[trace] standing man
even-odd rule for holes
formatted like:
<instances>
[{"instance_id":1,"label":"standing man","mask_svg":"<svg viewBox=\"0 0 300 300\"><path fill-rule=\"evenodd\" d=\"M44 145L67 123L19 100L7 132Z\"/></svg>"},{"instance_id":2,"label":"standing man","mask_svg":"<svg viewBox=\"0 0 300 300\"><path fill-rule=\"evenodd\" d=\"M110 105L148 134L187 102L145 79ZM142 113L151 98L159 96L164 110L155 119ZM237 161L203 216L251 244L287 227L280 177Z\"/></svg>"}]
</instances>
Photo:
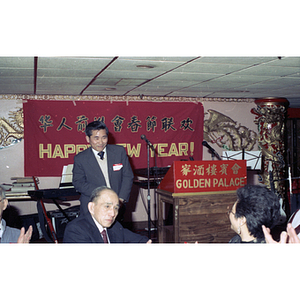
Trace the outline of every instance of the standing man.
<instances>
[{"instance_id":1,"label":"standing man","mask_svg":"<svg viewBox=\"0 0 300 300\"><path fill-rule=\"evenodd\" d=\"M88 209L89 213L80 216L67 224L64 234L63 242L66 243L151 243L153 242L146 237L135 233L123 227L116 219L119 208L119 197L112 189L104 186L105 187L99 187L94 190L91 195L90 201L88 204Z\"/></svg>"},{"instance_id":2,"label":"standing man","mask_svg":"<svg viewBox=\"0 0 300 300\"><path fill-rule=\"evenodd\" d=\"M80 209L81 213L88 213L88 203L93 190L100 186L104 186L111 187L117 194L121 203L126 203L129 199L134 176L125 150L123 146L113 145L108 145L108 136L109 132L107 126L102 121L95 121L88 124L85 131L86 135L86 141L92 146L87 149L79 153L74 157L73 176L73 184L76 190L81 193L80 200L81 204Z\"/></svg>"}]
</instances>

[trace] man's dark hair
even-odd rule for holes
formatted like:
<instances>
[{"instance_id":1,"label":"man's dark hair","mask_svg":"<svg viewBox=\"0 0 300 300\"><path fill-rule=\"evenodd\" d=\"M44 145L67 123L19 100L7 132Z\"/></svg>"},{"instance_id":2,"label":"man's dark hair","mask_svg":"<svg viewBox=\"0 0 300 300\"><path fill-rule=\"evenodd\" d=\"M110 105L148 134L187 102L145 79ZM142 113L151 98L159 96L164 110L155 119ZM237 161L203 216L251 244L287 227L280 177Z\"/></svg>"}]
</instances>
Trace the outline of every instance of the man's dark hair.
<instances>
[{"instance_id":1,"label":"man's dark hair","mask_svg":"<svg viewBox=\"0 0 300 300\"><path fill-rule=\"evenodd\" d=\"M106 131L107 136L109 133L108 129L105 123L101 121L94 121L90 123L86 126L85 133L89 138L92 134L92 131L94 130L98 130L105 129Z\"/></svg>"},{"instance_id":2,"label":"man's dark hair","mask_svg":"<svg viewBox=\"0 0 300 300\"><path fill-rule=\"evenodd\" d=\"M101 197L103 191L107 191L105 190L111 191L117 195L114 190L106 186L102 186L95 188L92 192L92 193L90 197L90 202L97 202L98 198L100 198L100 195Z\"/></svg>"},{"instance_id":3,"label":"man's dark hair","mask_svg":"<svg viewBox=\"0 0 300 300\"><path fill-rule=\"evenodd\" d=\"M238 200L236 205L236 209L235 218L246 217L247 226L251 235L258 239L263 239L264 235L262 229L262 224L269 228L273 228L276 224L280 216L280 205L278 197L271 191L264 186L254 185L247 185L243 187L238 189L237 192Z\"/></svg>"}]
</instances>

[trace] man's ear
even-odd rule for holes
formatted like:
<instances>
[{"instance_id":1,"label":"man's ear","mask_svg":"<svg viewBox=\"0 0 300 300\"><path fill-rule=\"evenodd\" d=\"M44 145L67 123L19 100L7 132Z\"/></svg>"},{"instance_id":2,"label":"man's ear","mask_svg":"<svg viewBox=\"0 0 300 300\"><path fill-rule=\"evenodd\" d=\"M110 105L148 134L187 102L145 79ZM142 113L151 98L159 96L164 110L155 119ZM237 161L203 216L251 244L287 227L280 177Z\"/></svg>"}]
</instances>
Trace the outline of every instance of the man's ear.
<instances>
[{"instance_id":1,"label":"man's ear","mask_svg":"<svg viewBox=\"0 0 300 300\"><path fill-rule=\"evenodd\" d=\"M91 214L94 215L94 206L95 206L94 202L89 202L88 205L88 209Z\"/></svg>"},{"instance_id":2,"label":"man's ear","mask_svg":"<svg viewBox=\"0 0 300 300\"><path fill-rule=\"evenodd\" d=\"M87 143L90 143L90 139L89 136L86 135L86 137L85 135Z\"/></svg>"}]
</instances>

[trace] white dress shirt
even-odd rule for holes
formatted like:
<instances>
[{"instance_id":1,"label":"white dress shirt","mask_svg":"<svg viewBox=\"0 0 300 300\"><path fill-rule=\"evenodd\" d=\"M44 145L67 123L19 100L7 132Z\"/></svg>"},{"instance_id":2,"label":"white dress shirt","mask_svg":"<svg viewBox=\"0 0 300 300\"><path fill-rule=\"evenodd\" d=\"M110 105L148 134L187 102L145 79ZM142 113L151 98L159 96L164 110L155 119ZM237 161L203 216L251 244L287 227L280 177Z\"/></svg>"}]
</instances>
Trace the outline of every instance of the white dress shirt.
<instances>
[{"instance_id":1,"label":"white dress shirt","mask_svg":"<svg viewBox=\"0 0 300 300\"><path fill-rule=\"evenodd\" d=\"M98 222L92 215L92 217L93 219L99 231L100 231L101 236L102 236L101 232L104 230L106 231L107 239L108 239L108 243L110 243L109 237L107 232L106 228L103 228L101 224L99 223Z\"/></svg>"}]
</instances>

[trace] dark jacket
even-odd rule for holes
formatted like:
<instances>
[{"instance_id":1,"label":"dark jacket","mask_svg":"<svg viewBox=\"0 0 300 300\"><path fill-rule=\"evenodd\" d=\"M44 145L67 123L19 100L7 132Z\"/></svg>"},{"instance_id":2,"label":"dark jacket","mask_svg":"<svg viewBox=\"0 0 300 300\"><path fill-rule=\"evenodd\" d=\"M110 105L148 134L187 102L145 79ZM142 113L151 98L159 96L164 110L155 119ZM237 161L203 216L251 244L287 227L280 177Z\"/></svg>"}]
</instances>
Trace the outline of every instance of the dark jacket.
<instances>
[{"instance_id":1,"label":"dark jacket","mask_svg":"<svg viewBox=\"0 0 300 300\"><path fill-rule=\"evenodd\" d=\"M102 186L106 186L105 178L97 161L91 147L79 153L74 157L73 174L73 184L76 190L81 193L80 199L81 205L81 213L88 213L87 205L90 200L90 195L95 188ZM133 173L125 150L123 146L115 145L108 145L106 147L106 151L108 166L108 172L111 188L117 193L119 197L127 201L129 200L133 179Z\"/></svg>"},{"instance_id":2,"label":"dark jacket","mask_svg":"<svg viewBox=\"0 0 300 300\"><path fill-rule=\"evenodd\" d=\"M63 243L104 243L101 235L99 230L94 221L89 211L87 214L81 215L67 224L64 234ZM145 243L149 240L147 237L134 233L127 229L123 228L121 224L116 221L111 227L107 229L107 233L110 241L110 243Z\"/></svg>"}]
</instances>

